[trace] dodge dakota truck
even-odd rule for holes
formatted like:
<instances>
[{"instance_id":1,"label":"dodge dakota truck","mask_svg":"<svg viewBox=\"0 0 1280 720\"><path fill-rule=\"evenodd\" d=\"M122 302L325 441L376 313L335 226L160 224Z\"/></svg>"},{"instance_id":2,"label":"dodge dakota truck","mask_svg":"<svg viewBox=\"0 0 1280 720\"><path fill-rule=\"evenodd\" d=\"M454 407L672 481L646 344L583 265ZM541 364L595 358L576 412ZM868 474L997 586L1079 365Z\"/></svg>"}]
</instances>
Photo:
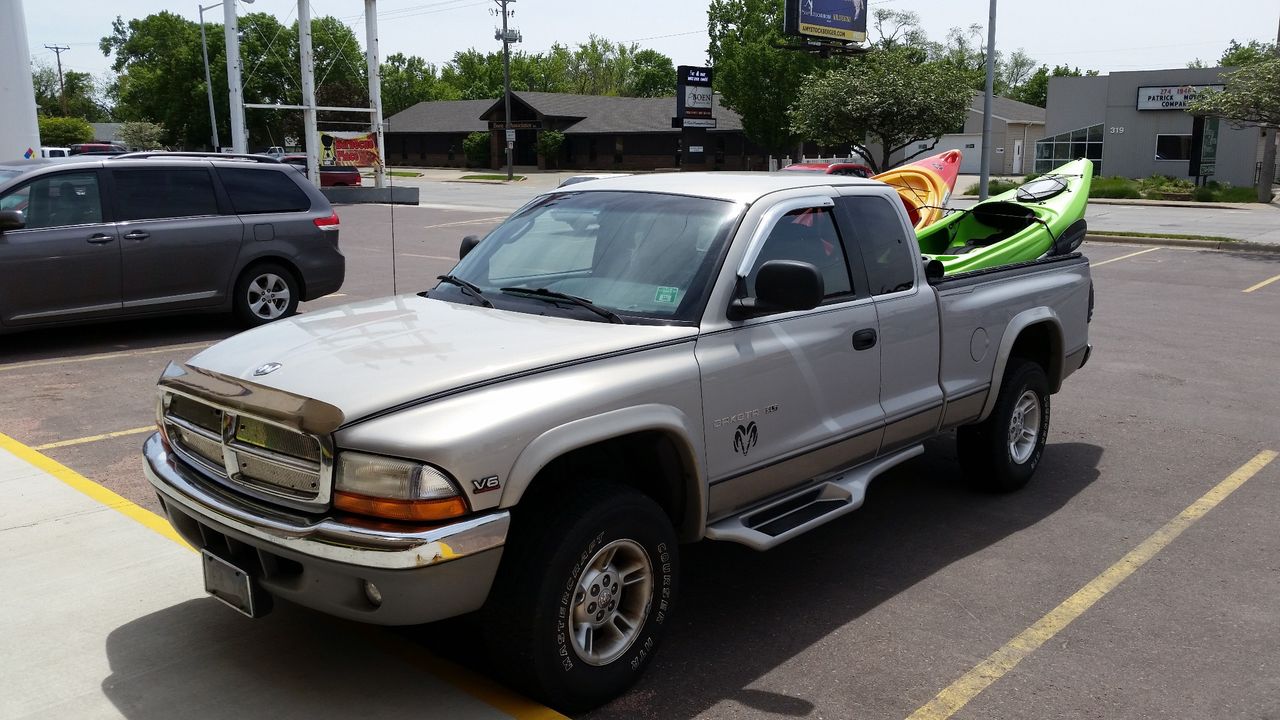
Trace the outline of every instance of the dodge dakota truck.
<instances>
[{"instance_id":1,"label":"dodge dakota truck","mask_svg":"<svg viewBox=\"0 0 1280 720\"><path fill-rule=\"evenodd\" d=\"M863 178L814 175L690 173L609 178L540 194L481 240L464 238L457 266L426 291L310 312L232 337L166 369L158 385L158 431L144 443L146 472L171 523L201 554L207 591L250 617L263 614L275 598L372 624L416 624L476 612L495 666L521 688L559 709L589 708L622 692L649 664L679 602L681 544L703 540L740 543L762 552L857 509L871 480L923 452L922 441L954 430L962 474L982 489L1011 492L1029 482L1046 449L1051 397L1088 358L1092 290L1088 261L1070 248L1033 262L945 278L923 262L906 214L892 187Z\"/></svg>"}]
</instances>

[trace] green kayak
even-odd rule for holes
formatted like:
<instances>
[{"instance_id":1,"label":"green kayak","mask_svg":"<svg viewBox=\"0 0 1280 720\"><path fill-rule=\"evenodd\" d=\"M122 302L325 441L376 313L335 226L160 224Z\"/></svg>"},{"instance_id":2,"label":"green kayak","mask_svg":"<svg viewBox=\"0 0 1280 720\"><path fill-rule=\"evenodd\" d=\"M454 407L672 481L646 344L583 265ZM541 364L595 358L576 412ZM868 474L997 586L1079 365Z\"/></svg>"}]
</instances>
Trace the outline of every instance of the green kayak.
<instances>
[{"instance_id":1,"label":"green kayak","mask_svg":"<svg viewBox=\"0 0 1280 720\"><path fill-rule=\"evenodd\" d=\"M1092 161L1081 159L1060 166L1044 176L982 202L967 210L953 213L916 232L922 252L928 257L941 262L946 275L1035 260L1048 254L1066 254L1080 245L1086 231L1084 216L1093 173Z\"/></svg>"}]
</instances>

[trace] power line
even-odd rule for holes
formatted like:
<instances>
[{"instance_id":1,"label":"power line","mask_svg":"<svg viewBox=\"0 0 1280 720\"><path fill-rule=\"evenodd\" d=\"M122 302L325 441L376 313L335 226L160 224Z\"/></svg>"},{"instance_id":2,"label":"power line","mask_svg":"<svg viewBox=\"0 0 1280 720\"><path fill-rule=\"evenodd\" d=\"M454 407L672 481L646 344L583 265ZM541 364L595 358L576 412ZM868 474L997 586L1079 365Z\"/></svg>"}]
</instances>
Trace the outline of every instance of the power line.
<instances>
[{"instance_id":1,"label":"power line","mask_svg":"<svg viewBox=\"0 0 1280 720\"><path fill-rule=\"evenodd\" d=\"M67 105L61 58L61 52L70 50L70 46L48 45L44 45L45 48L54 52L57 56L57 65L60 93L60 99L63 117L67 116Z\"/></svg>"}]
</instances>

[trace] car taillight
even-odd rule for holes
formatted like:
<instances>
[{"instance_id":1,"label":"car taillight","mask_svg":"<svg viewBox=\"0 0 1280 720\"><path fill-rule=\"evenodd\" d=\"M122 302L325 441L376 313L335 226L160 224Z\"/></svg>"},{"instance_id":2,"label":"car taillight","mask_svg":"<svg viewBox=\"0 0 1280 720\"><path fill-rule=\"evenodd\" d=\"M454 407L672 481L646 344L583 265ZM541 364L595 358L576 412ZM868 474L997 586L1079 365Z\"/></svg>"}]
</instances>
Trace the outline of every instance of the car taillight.
<instances>
[{"instance_id":1,"label":"car taillight","mask_svg":"<svg viewBox=\"0 0 1280 720\"><path fill-rule=\"evenodd\" d=\"M334 210L329 217L317 218L313 221L316 226L320 228L338 228L340 224L340 219Z\"/></svg>"}]
</instances>

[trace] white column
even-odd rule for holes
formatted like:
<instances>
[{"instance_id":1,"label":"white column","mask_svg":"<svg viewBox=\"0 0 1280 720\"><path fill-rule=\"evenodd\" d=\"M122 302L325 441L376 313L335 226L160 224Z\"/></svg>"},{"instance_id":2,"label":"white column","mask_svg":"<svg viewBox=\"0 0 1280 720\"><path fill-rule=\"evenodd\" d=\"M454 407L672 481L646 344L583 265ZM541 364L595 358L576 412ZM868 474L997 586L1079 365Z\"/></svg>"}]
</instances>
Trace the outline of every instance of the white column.
<instances>
[{"instance_id":1,"label":"white column","mask_svg":"<svg viewBox=\"0 0 1280 720\"><path fill-rule=\"evenodd\" d=\"M241 75L242 71L239 42L239 32L236 8L236 0L227 0L223 3L225 42L226 51L231 138L232 150L237 153L247 153L247 138Z\"/></svg>"},{"instance_id":2,"label":"white column","mask_svg":"<svg viewBox=\"0 0 1280 720\"><path fill-rule=\"evenodd\" d=\"M319 163L319 155L320 151L315 107L314 62L312 45L310 5L308 0L298 0L299 39L304 121L304 145L307 158L308 176L316 186L320 186Z\"/></svg>"},{"instance_id":3,"label":"white column","mask_svg":"<svg viewBox=\"0 0 1280 720\"><path fill-rule=\"evenodd\" d=\"M10 0L0 3L0 129L0 157L5 161L20 161L26 159L39 159L41 146L30 62L30 55L22 0ZM26 157L30 149L31 157Z\"/></svg>"},{"instance_id":4,"label":"white column","mask_svg":"<svg viewBox=\"0 0 1280 720\"><path fill-rule=\"evenodd\" d=\"M370 107L372 111L372 128L375 135L377 152L382 163L375 171L375 186L380 188L386 185L386 162L382 105L380 94L381 90L378 37L377 27L376 0L365 0L366 40L366 56L368 68L368 81L370 100Z\"/></svg>"}]
</instances>

